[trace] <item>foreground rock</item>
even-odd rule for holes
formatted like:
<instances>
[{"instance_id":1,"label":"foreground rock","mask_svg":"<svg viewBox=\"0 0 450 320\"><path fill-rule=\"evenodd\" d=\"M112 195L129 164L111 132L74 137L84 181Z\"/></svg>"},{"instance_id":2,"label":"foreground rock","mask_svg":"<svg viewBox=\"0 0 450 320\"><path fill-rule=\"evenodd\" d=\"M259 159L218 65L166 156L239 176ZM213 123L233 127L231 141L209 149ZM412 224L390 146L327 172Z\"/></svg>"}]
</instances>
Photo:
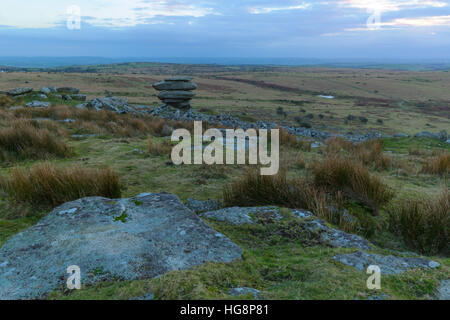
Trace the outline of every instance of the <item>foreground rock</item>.
<instances>
[{"instance_id":1,"label":"foreground rock","mask_svg":"<svg viewBox=\"0 0 450 320\"><path fill-rule=\"evenodd\" d=\"M33 88L29 87L24 87L26 88L16 88L11 90L7 92L7 94L13 96L17 96L29 93L33 91Z\"/></svg>"},{"instance_id":2,"label":"foreground rock","mask_svg":"<svg viewBox=\"0 0 450 320\"><path fill-rule=\"evenodd\" d=\"M254 299L257 300L259 299L259 296L261 292L258 290L253 288L243 287L238 287L240 288L235 288L231 289L227 292L229 295L236 296L252 295L253 295Z\"/></svg>"},{"instance_id":3,"label":"foreground rock","mask_svg":"<svg viewBox=\"0 0 450 320\"><path fill-rule=\"evenodd\" d=\"M414 268L434 269L440 266L440 263L423 258L416 257L412 258L397 257L391 255L387 256L376 254L372 254L358 251L354 253L338 255L334 257L334 259L346 265L354 267L361 271L365 271L368 266L372 265L376 265L380 267L382 275L389 275L398 274Z\"/></svg>"},{"instance_id":4,"label":"foreground rock","mask_svg":"<svg viewBox=\"0 0 450 320\"><path fill-rule=\"evenodd\" d=\"M183 205L176 196L166 193L158 194L143 194L134 198L114 200L96 197L82 199L65 204L57 208L33 227L11 238L0 250L0 299L30 299L42 297L53 290L65 287L67 276L66 271L69 266L76 265L81 268L83 285L104 280L130 280L155 277L173 270L187 269L208 262L230 262L241 257L242 250L223 235L210 228L197 216Z\"/></svg>"},{"instance_id":5,"label":"foreground rock","mask_svg":"<svg viewBox=\"0 0 450 320\"><path fill-rule=\"evenodd\" d=\"M302 228L310 233L315 235L319 238L321 243L334 247L355 248L367 250L371 249L371 244L366 240L356 235L346 233L340 230L329 227L321 220L314 216L311 212L303 210L291 210L292 215L302 221ZM269 219L275 222L279 221L284 218L279 208L275 207L251 207L247 208L237 207L233 207L202 213L199 215L206 218L224 222L234 225L254 224L258 223L260 219Z\"/></svg>"},{"instance_id":6,"label":"foreground rock","mask_svg":"<svg viewBox=\"0 0 450 320\"><path fill-rule=\"evenodd\" d=\"M218 203L214 200L200 201L193 199L189 198L188 200L187 198L186 206L193 211L197 213L201 213L209 211L218 210L220 207L219 203Z\"/></svg>"},{"instance_id":7,"label":"foreground rock","mask_svg":"<svg viewBox=\"0 0 450 320\"><path fill-rule=\"evenodd\" d=\"M197 89L197 85L191 82L192 78L188 77L175 77L153 84L153 86L156 90L161 91L157 97L166 105L179 109L184 110L188 110L191 108L190 104L190 100L196 95L193 90Z\"/></svg>"},{"instance_id":8,"label":"foreground rock","mask_svg":"<svg viewBox=\"0 0 450 320\"><path fill-rule=\"evenodd\" d=\"M439 289L438 298L440 300L450 300L450 280L445 280L441 282L441 285Z\"/></svg>"},{"instance_id":9,"label":"foreground rock","mask_svg":"<svg viewBox=\"0 0 450 320\"><path fill-rule=\"evenodd\" d=\"M47 108L51 107L51 103L50 102L46 102L38 101L35 100L35 101L30 102L26 104L27 107L36 108Z\"/></svg>"}]
</instances>

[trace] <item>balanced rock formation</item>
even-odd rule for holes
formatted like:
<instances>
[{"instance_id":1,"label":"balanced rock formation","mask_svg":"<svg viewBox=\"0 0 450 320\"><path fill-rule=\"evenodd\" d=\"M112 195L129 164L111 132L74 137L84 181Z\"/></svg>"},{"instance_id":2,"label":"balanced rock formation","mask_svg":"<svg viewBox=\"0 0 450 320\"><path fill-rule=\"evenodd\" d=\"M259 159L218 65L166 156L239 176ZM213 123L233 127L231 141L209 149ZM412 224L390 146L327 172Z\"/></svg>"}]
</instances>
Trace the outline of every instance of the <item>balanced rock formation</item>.
<instances>
[{"instance_id":1,"label":"balanced rock formation","mask_svg":"<svg viewBox=\"0 0 450 320\"><path fill-rule=\"evenodd\" d=\"M74 265L80 266L83 286L107 280L132 280L154 278L170 271L187 269L209 262L227 263L241 258L242 250L224 235L211 228L189 209L174 195L165 192L157 194L142 194L134 198L113 200L99 197L84 198L64 204L54 210L36 225L10 238L0 249L0 300L41 298L50 292L65 287L68 267Z\"/></svg>"},{"instance_id":2,"label":"balanced rock formation","mask_svg":"<svg viewBox=\"0 0 450 320\"><path fill-rule=\"evenodd\" d=\"M157 97L166 105L171 106L175 108L183 110L187 110L191 108L190 104L190 100L195 96L194 90L197 89L197 85L195 83L191 82L192 78L188 77L175 77L153 84L153 86L156 90L161 91Z\"/></svg>"}]
</instances>

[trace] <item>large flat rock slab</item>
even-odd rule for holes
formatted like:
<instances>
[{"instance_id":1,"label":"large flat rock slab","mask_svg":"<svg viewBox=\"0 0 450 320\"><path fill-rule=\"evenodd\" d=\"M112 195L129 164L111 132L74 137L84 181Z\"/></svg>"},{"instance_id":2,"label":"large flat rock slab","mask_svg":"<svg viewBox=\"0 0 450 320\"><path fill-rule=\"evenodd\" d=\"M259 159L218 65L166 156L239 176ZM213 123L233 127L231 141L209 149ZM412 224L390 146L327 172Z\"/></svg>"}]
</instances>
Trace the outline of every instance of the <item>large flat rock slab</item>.
<instances>
[{"instance_id":1,"label":"large flat rock slab","mask_svg":"<svg viewBox=\"0 0 450 320\"><path fill-rule=\"evenodd\" d=\"M159 194L144 194L134 198L113 200L98 197L86 198L65 204L55 209L36 225L8 240L0 250L0 299L30 299L39 298L56 289L65 287L68 275L66 271L69 266L76 265L80 267L82 285L98 281L115 279L130 280L155 277L173 270L187 269L208 262L229 262L241 258L242 250L225 236L209 227L194 213L185 207L176 196L166 193Z\"/></svg>"},{"instance_id":2,"label":"large flat rock slab","mask_svg":"<svg viewBox=\"0 0 450 320\"><path fill-rule=\"evenodd\" d=\"M355 268L361 271L365 271L368 266L375 265L380 267L382 275L392 275L402 273L408 270L417 268L432 269L439 267L439 263L425 258L415 257L399 257L391 255L384 256L384 255L368 253L358 251L354 253L338 255L334 257L334 259L344 264Z\"/></svg>"},{"instance_id":3,"label":"large flat rock slab","mask_svg":"<svg viewBox=\"0 0 450 320\"><path fill-rule=\"evenodd\" d=\"M450 280L443 280L439 289L438 298L440 300L450 300Z\"/></svg>"},{"instance_id":4,"label":"large flat rock slab","mask_svg":"<svg viewBox=\"0 0 450 320\"><path fill-rule=\"evenodd\" d=\"M347 248L356 248L365 250L369 250L374 246L363 238L357 235L347 233L329 226L309 211L296 209L294 210L289 209L293 215L295 217L302 221L303 228L313 234L317 234L322 243L326 244L332 247ZM260 218L269 218L275 222L282 220L281 208L275 207L230 207L212 211L200 213L203 218L211 219L227 223L233 225L256 224Z\"/></svg>"}]
</instances>

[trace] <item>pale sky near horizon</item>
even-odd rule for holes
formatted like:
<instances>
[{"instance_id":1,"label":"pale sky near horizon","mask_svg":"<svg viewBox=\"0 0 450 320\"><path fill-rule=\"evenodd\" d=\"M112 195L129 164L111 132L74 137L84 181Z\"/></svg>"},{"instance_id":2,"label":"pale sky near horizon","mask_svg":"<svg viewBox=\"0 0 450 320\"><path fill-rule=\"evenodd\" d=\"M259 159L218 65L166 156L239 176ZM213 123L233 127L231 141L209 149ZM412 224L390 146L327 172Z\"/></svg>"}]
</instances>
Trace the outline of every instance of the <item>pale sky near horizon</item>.
<instances>
[{"instance_id":1,"label":"pale sky near horizon","mask_svg":"<svg viewBox=\"0 0 450 320\"><path fill-rule=\"evenodd\" d=\"M125 57L289 57L330 59L334 58L423 59L450 59L450 0L338 0L330 1L288 0L125 0L2 0L3 7L0 11L0 56L88 56ZM77 22L77 9L80 9L80 29L70 29L67 25L67 20Z\"/></svg>"}]
</instances>

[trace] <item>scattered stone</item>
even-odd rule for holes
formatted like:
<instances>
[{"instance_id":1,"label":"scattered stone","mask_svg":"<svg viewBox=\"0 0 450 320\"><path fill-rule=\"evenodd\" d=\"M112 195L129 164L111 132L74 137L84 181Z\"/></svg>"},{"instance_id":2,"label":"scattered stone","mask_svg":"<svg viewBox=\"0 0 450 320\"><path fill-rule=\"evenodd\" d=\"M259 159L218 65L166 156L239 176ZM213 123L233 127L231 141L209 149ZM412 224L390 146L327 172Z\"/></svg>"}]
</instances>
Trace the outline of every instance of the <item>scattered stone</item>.
<instances>
[{"instance_id":1,"label":"scattered stone","mask_svg":"<svg viewBox=\"0 0 450 320\"><path fill-rule=\"evenodd\" d=\"M33 91L33 88L29 87L24 87L26 88L16 88L11 90L7 92L8 95L15 96L23 95L29 93Z\"/></svg>"},{"instance_id":2,"label":"scattered stone","mask_svg":"<svg viewBox=\"0 0 450 320\"><path fill-rule=\"evenodd\" d=\"M63 100L69 101L73 99L72 98L71 95L63 95L62 99L63 97Z\"/></svg>"},{"instance_id":3,"label":"scattered stone","mask_svg":"<svg viewBox=\"0 0 450 320\"><path fill-rule=\"evenodd\" d=\"M323 145L319 142L314 142L311 144L311 148L316 149L321 147Z\"/></svg>"},{"instance_id":4,"label":"scattered stone","mask_svg":"<svg viewBox=\"0 0 450 320\"><path fill-rule=\"evenodd\" d=\"M73 94L72 96L71 94L71 98L72 100L81 101L86 101L87 97L86 95L82 94Z\"/></svg>"},{"instance_id":5,"label":"scattered stone","mask_svg":"<svg viewBox=\"0 0 450 320\"><path fill-rule=\"evenodd\" d=\"M74 94L78 94L80 91L79 89L71 87L61 87L57 89L57 92L64 93Z\"/></svg>"},{"instance_id":6,"label":"scattered stone","mask_svg":"<svg viewBox=\"0 0 450 320\"><path fill-rule=\"evenodd\" d=\"M441 280L441 285L439 289L438 298L440 300L450 300L450 280L443 280L442 282Z\"/></svg>"},{"instance_id":7,"label":"scattered stone","mask_svg":"<svg viewBox=\"0 0 450 320\"><path fill-rule=\"evenodd\" d=\"M188 200L187 198L186 206L193 211L197 213L201 213L211 211L218 210L221 206L214 200L200 201L193 199L189 198Z\"/></svg>"},{"instance_id":8,"label":"scattered stone","mask_svg":"<svg viewBox=\"0 0 450 320\"><path fill-rule=\"evenodd\" d=\"M190 100L196 95L193 90L197 89L197 85L191 82L192 78L188 77L178 77L174 78L167 79L161 82L156 83L152 84L155 89L162 92L158 94L158 98L166 105L171 106L178 109L184 110L188 110L191 108L190 104Z\"/></svg>"},{"instance_id":9,"label":"scattered stone","mask_svg":"<svg viewBox=\"0 0 450 320\"><path fill-rule=\"evenodd\" d=\"M292 210L292 214L296 217L300 219L304 219L314 217L314 214L309 211L305 210L294 209L296 210Z\"/></svg>"},{"instance_id":10,"label":"scattered stone","mask_svg":"<svg viewBox=\"0 0 450 320\"><path fill-rule=\"evenodd\" d=\"M56 94L55 97L61 99L63 99L63 96L59 94Z\"/></svg>"},{"instance_id":11,"label":"scattered stone","mask_svg":"<svg viewBox=\"0 0 450 320\"><path fill-rule=\"evenodd\" d=\"M250 294L253 295L254 299L257 300L259 299L260 291L256 289L247 287L241 287L237 288L233 288L228 291L227 294L234 296L246 296Z\"/></svg>"},{"instance_id":12,"label":"scattered stone","mask_svg":"<svg viewBox=\"0 0 450 320\"><path fill-rule=\"evenodd\" d=\"M402 273L410 269L418 268L433 269L439 267L440 263L423 258L408 258L392 256L393 255L386 256L378 254L374 254L358 251L354 253L338 255L334 257L334 259L346 265L354 267L361 271L365 271L368 266L372 265L376 265L380 267L382 275L390 275Z\"/></svg>"},{"instance_id":13,"label":"scattered stone","mask_svg":"<svg viewBox=\"0 0 450 320\"><path fill-rule=\"evenodd\" d=\"M320 219L316 218L316 220L303 221L305 228L311 232L319 234L322 242L327 244L333 247L342 248L355 248L367 250L371 249L372 245L368 241L361 237L356 235L347 233L343 231L329 227Z\"/></svg>"},{"instance_id":14,"label":"scattered stone","mask_svg":"<svg viewBox=\"0 0 450 320\"><path fill-rule=\"evenodd\" d=\"M80 109L87 109L89 104L87 103L81 103L83 104L79 104L75 106L75 108Z\"/></svg>"},{"instance_id":15,"label":"scattered stone","mask_svg":"<svg viewBox=\"0 0 450 320\"><path fill-rule=\"evenodd\" d=\"M398 133L394 134L394 137L402 138L406 138L410 136L409 135L404 133Z\"/></svg>"},{"instance_id":16,"label":"scattered stone","mask_svg":"<svg viewBox=\"0 0 450 320\"><path fill-rule=\"evenodd\" d=\"M421 132L414 135L414 137L419 138L425 137L426 138L436 139L440 139L440 138L439 134L431 133L432 132L428 132L424 131L426 132Z\"/></svg>"},{"instance_id":17,"label":"scattered stone","mask_svg":"<svg viewBox=\"0 0 450 320\"><path fill-rule=\"evenodd\" d=\"M36 97L40 99L48 99L47 95L43 94L38 94Z\"/></svg>"},{"instance_id":18,"label":"scattered stone","mask_svg":"<svg viewBox=\"0 0 450 320\"><path fill-rule=\"evenodd\" d=\"M135 110L129 106L127 101L128 100L117 97L107 97L103 98L96 98L89 102L88 107L88 108L92 108L96 110L97 111L104 110L116 112L116 113L121 114L131 113Z\"/></svg>"},{"instance_id":19,"label":"scattered stone","mask_svg":"<svg viewBox=\"0 0 450 320\"><path fill-rule=\"evenodd\" d=\"M61 120L57 120L57 122L66 123L75 123L76 121L76 120L68 118L67 119Z\"/></svg>"},{"instance_id":20,"label":"scattered stone","mask_svg":"<svg viewBox=\"0 0 450 320\"><path fill-rule=\"evenodd\" d=\"M26 104L26 107L39 108L47 108L51 107L51 103L50 102L46 102L38 101L35 100L35 101L30 102Z\"/></svg>"},{"instance_id":21,"label":"scattered stone","mask_svg":"<svg viewBox=\"0 0 450 320\"><path fill-rule=\"evenodd\" d=\"M47 87L41 87L40 90L41 93L44 94L48 95L49 94L53 92Z\"/></svg>"},{"instance_id":22,"label":"scattered stone","mask_svg":"<svg viewBox=\"0 0 450 320\"><path fill-rule=\"evenodd\" d=\"M442 141L447 141L448 135L446 131L447 130L441 130L443 131L439 132L439 139Z\"/></svg>"},{"instance_id":23,"label":"scattered stone","mask_svg":"<svg viewBox=\"0 0 450 320\"><path fill-rule=\"evenodd\" d=\"M166 193L153 194L149 193L128 199L118 199L114 200L98 197L85 198L64 204L54 210L34 226L10 238L0 249L0 299L38 299L52 291L65 286L67 278L66 270L69 266L78 265L83 273L82 285L89 285L99 281L148 279L162 275L170 271L187 269L208 262L218 262L227 263L241 258L242 250L224 235L212 229L190 210L186 208L176 196Z\"/></svg>"},{"instance_id":24,"label":"scattered stone","mask_svg":"<svg viewBox=\"0 0 450 320\"><path fill-rule=\"evenodd\" d=\"M73 134L75 135L71 135L71 138L78 140L81 140L91 138L95 138L100 136L100 134Z\"/></svg>"},{"instance_id":25,"label":"scattered stone","mask_svg":"<svg viewBox=\"0 0 450 320\"><path fill-rule=\"evenodd\" d=\"M49 86L48 89L49 89L51 93L56 93L57 91L56 87L52 86Z\"/></svg>"},{"instance_id":26,"label":"scattered stone","mask_svg":"<svg viewBox=\"0 0 450 320\"><path fill-rule=\"evenodd\" d=\"M276 221L280 221L282 217L279 211L279 208L273 207L233 207L229 208L225 208L214 211L204 212L199 215L205 218L213 219L235 225L254 224L258 223L258 217L270 217Z\"/></svg>"}]
</instances>

